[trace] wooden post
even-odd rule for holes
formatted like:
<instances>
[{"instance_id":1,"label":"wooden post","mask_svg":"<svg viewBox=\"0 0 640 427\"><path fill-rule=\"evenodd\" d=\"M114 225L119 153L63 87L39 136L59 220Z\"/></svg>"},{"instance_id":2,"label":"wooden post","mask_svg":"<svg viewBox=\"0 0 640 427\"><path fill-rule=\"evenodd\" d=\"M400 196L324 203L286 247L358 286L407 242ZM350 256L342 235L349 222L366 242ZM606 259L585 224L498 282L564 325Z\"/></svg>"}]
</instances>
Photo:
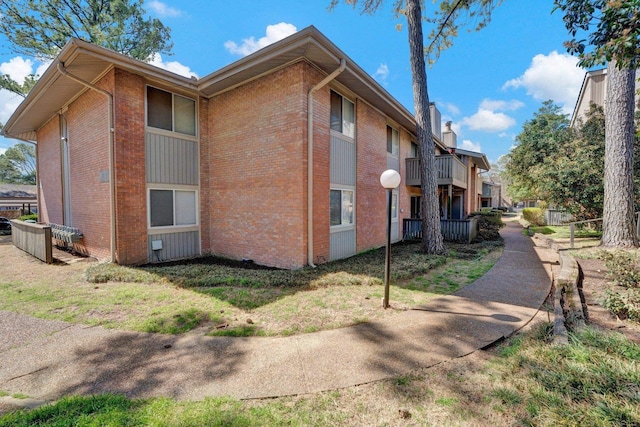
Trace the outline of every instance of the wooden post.
<instances>
[{"instance_id":1,"label":"wooden post","mask_svg":"<svg viewBox=\"0 0 640 427\"><path fill-rule=\"evenodd\" d=\"M575 223L570 223L570 248L574 249L574 241L575 227Z\"/></svg>"}]
</instances>

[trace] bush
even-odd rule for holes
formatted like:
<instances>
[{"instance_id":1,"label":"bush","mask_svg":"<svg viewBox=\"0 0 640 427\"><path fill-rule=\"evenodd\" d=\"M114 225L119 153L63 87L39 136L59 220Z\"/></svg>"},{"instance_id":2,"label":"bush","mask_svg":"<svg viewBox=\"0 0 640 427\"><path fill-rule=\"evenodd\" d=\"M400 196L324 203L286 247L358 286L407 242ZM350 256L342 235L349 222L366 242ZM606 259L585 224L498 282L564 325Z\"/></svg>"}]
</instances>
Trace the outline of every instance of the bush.
<instances>
[{"instance_id":1,"label":"bush","mask_svg":"<svg viewBox=\"0 0 640 427\"><path fill-rule=\"evenodd\" d=\"M640 289L636 288L620 289L613 289L610 287L605 291L605 295L603 303L604 307L616 315L621 319L627 319L635 321L640 321Z\"/></svg>"},{"instance_id":2,"label":"bush","mask_svg":"<svg viewBox=\"0 0 640 427\"><path fill-rule=\"evenodd\" d=\"M544 212L543 208L524 208L522 212L523 219L536 226L541 226L545 225Z\"/></svg>"},{"instance_id":3,"label":"bush","mask_svg":"<svg viewBox=\"0 0 640 427\"><path fill-rule=\"evenodd\" d=\"M19 220L22 221L33 220L37 222L38 220L38 214L30 214L28 215L24 215L19 217Z\"/></svg>"},{"instance_id":4,"label":"bush","mask_svg":"<svg viewBox=\"0 0 640 427\"><path fill-rule=\"evenodd\" d=\"M628 252L622 251L609 252L607 251L603 251L599 254L599 258L604 262L607 269L607 278L616 285L626 288L636 288L640 287L640 270L636 256Z\"/></svg>"},{"instance_id":5,"label":"bush","mask_svg":"<svg viewBox=\"0 0 640 427\"><path fill-rule=\"evenodd\" d=\"M479 226L478 240L495 240L500 239L499 229L505 226L501 218L502 216L502 211L496 210L473 212L469 215L471 217L478 216L478 228Z\"/></svg>"}]
</instances>

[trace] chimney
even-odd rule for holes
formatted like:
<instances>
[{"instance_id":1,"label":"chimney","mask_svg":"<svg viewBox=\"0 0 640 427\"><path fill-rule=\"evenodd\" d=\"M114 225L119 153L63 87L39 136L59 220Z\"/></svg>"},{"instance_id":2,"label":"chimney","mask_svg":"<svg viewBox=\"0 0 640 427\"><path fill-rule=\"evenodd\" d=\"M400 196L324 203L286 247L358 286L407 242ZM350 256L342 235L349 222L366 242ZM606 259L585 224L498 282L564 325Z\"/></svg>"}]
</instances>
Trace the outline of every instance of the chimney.
<instances>
[{"instance_id":1,"label":"chimney","mask_svg":"<svg viewBox=\"0 0 640 427\"><path fill-rule=\"evenodd\" d=\"M440 141L442 141L441 126L441 114L433 101L430 105L430 110L431 124L432 132L433 136L437 138Z\"/></svg>"},{"instance_id":2,"label":"chimney","mask_svg":"<svg viewBox=\"0 0 640 427\"><path fill-rule=\"evenodd\" d=\"M442 132L444 145L448 148L449 152L454 154L457 147L457 137L456 133L452 130L451 126L452 122L448 120L445 124L445 130Z\"/></svg>"}]
</instances>

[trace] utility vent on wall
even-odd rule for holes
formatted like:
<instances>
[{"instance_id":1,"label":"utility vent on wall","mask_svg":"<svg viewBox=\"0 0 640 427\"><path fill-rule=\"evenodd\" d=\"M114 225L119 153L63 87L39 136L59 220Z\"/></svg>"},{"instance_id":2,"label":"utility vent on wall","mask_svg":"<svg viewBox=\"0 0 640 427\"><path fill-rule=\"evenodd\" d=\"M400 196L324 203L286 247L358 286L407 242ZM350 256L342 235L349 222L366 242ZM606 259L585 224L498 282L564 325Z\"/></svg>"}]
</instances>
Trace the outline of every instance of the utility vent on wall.
<instances>
[{"instance_id":1,"label":"utility vent on wall","mask_svg":"<svg viewBox=\"0 0 640 427\"><path fill-rule=\"evenodd\" d=\"M155 251L162 250L163 248L162 240L155 240L151 242L152 246L152 250Z\"/></svg>"}]
</instances>

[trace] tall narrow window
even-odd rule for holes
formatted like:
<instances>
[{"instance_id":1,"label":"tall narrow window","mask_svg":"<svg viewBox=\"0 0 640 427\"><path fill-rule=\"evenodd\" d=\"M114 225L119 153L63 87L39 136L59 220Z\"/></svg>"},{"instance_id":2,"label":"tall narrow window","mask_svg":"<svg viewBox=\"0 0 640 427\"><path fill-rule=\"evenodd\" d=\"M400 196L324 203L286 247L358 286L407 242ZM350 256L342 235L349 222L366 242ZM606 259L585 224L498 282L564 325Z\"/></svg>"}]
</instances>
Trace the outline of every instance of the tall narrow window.
<instances>
[{"instance_id":1,"label":"tall narrow window","mask_svg":"<svg viewBox=\"0 0 640 427\"><path fill-rule=\"evenodd\" d=\"M331 107L330 116L330 128L351 138L355 138L355 107L353 103L335 92L331 91L331 98L330 103Z\"/></svg>"},{"instance_id":2,"label":"tall narrow window","mask_svg":"<svg viewBox=\"0 0 640 427\"><path fill-rule=\"evenodd\" d=\"M412 158L417 158L419 157L418 146L415 142L411 142L411 153L410 153Z\"/></svg>"},{"instance_id":3,"label":"tall narrow window","mask_svg":"<svg viewBox=\"0 0 640 427\"><path fill-rule=\"evenodd\" d=\"M398 194L396 193L392 193L391 216L394 221L397 221L398 217Z\"/></svg>"},{"instance_id":4,"label":"tall narrow window","mask_svg":"<svg viewBox=\"0 0 640 427\"><path fill-rule=\"evenodd\" d=\"M393 155L397 156L399 152L399 135L398 131L394 129L387 125L387 152Z\"/></svg>"},{"instance_id":5,"label":"tall narrow window","mask_svg":"<svg viewBox=\"0 0 640 427\"><path fill-rule=\"evenodd\" d=\"M196 135L196 104L194 100L177 95L171 93L163 90L148 86L147 89L147 126L156 128L194 136Z\"/></svg>"},{"instance_id":6,"label":"tall narrow window","mask_svg":"<svg viewBox=\"0 0 640 427\"><path fill-rule=\"evenodd\" d=\"M351 190L346 190L332 189L330 192L330 226L346 225L350 225L354 223L354 192Z\"/></svg>"}]
</instances>

